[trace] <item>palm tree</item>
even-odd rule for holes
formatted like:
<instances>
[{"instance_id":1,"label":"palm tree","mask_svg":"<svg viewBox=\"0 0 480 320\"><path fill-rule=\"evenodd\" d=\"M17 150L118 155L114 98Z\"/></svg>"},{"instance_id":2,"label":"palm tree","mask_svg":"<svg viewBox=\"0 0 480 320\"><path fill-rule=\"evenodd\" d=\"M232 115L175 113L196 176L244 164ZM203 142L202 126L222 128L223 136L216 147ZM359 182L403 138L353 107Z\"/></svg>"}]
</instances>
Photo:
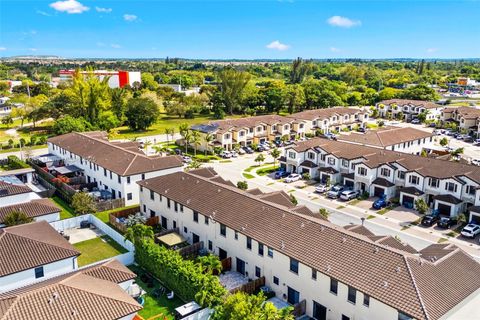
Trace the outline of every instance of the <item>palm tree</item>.
<instances>
[{"instance_id":1,"label":"palm tree","mask_svg":"<svg viewBox=\"0 0 480 320\"><path fill-rule=\"evenodd\" d=\"M184 133L183 137L184 137L185 154L186 153L188 152L188 146L191 141L192 137L192 133L188 130Z\"/></svg>"},{"instance_id":2,"label":"palm tree","mask_svg":"<svg viewBox=\"0 0 480 320\"><path fill-rule=\"evenodd\" d=\"M196 131L192 131L191 136L191 140L194 145L194 156L196 156L197 149L201 142L201 137L200 132L195 130Z\"/></svg>"},{"instance_id":3,"label":"palm tree","mask_svg":"<svg viewBox=\"0 0 480 320\"><path fill-rule=\"evenodd\" d=\"M205 155L206 155L208 150L211 143L214 139L214 135L210 133L208 133L204 136L204 140L206 144L205 147Z\"/></svg>"},{"instance_id":4,"label":"palm tree","mask_svg":"<svg viewBox=\"0 0 480 320\"><path fill-rule=\"evenodd\" d=\"M271 151L271 156L273 157L274 167L275 170L276 162L277 158L280 156L281 152L276 148L275 148Z\"/></svg>"},{"instance_id":5,"label":"palm tree","mask_svg":"<svg viewBox=\"0 0 480 320\"><path fill-rule=\"evenodd\" d=\"M207 271L207 273L211 274L215 271L219 273L222 271L222 264L218 257L214 255L210 254L209 255L203 256L198 258L198 260L203 269Z\"/></svg>"},{"instance_id":6,"label":"palm tree","mask_svg":"<svg viewBox=\"0 0 480 320\"><path fill-rule=\"evenodd\" d=\"M173 136L175 132L175 130L172 126L172 128L165 128L165 132L167 139L167 144L169 144L169 136L171 136L172 137L172 141L173 143Z\"/></svg>"}]
</instances>

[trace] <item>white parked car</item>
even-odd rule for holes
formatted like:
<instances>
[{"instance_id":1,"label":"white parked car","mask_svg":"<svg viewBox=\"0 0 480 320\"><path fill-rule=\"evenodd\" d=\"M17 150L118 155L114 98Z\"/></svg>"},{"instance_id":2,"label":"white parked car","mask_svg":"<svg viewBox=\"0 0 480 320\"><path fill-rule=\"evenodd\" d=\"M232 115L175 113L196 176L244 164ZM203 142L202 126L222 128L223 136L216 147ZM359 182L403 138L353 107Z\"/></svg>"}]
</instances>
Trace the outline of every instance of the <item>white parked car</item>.
<instances>
[{"instance_id":1,"label":"white parked car","mask_svg":"<svg viewBox=\"0 0 480 320\"><path fill-rule=\"evenodd\" d=\"M220 153L220 156L225 159L231 158L232 156L232 154L228 151L224 151Z\"/></svg>"},{"instance_id":2,"label":"white parked car","mask_svg":"<svg viewBox=\"0 0 480 320\"><path fill-rule=\"evenodd\" d=\"M480 232L480 226L475 224L468 224L462 229L461 234L462 236L474 239Z\"/></svg>"},{"instance_id":3,"label":"white parked car","mask_svg":"<svg viewBox=\"0 0 480 320\"><path fill-rule=\"evenodd\" d=\"M232 158L233 156L234 158L238 157L238 153L235 151L231 151L230 153Z\"/></svg>"},{"instance_id":4,"label":"white parked car","mask_svg":"<svg viewBox=\"0 0 480 320\"><path fill-rule=\"evenodd\" d=\"M327 191L328 191L328 187L325 185L323 184L319 184L315 186L315 192L319 193L323 193Z\"/></svg>"},{"instance_id":5,"label":"white parked car","mask_svg":"<svg viewBox=\"0 0 480 320\"><path fill-rule=\"evenodd\" d=\"M358 196L359 192L354 190L348 190L341 192L341 193L339 198L343 200L348 201L354 199Z\"/></svg>"},{"instance_id":6,"label":"white parked car","mask_svg":"<svg viewBox=\"0 0 480 320\"><path fill-rule=\"evenodd\" d=\"M301 175L300 174L292 173L294 174L290 174L287 178L285 178L284 182L289 183L297 181L301 179Z\"/></svg>"},{"instance_id":7,"label":"white parked car","mask_svg":"<svg viewBox=\"0 0 480 320\"><path fill-rule=\"evenodd\" d=\"M472 166L473 165L480 166L480 160L478 159L474 159L472 160L471 161Z\"/></svg>"}]
</instances>

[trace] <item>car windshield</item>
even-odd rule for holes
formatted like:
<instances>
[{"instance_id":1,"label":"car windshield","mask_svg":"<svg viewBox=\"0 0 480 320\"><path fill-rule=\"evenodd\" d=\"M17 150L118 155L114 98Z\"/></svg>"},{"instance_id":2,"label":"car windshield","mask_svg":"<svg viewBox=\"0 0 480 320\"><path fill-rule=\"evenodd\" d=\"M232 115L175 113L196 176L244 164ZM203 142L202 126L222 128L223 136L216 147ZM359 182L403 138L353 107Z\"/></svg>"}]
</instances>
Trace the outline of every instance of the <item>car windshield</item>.
<instances>
[{"instance_id":1,"label":"car windshield","mask_svg":"<svg viewBox=\"0 0 480 320\"><path fill-rule=\"evenodd\" d=\"M337 186L335 186L331 189L334 191L340 191L341 189L341 187Z\"/></svg>"}]
</instances>

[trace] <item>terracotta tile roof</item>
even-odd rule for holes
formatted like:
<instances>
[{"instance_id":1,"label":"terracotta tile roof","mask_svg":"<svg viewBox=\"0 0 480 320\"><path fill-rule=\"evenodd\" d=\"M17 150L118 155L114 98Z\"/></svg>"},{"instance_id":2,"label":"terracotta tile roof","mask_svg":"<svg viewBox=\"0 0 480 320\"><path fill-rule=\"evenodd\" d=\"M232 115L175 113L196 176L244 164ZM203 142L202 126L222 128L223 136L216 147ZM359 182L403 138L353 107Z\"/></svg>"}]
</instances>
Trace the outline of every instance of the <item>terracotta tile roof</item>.
<instances>
[{"instance_id":1,"label":"terracotta tile roof","mask_svg":"<svg viewBox=\"0 0 480 320\"><path fill-rule=\"evenodd\" d=\"M41 221L0 229L0 277L57 261L80 255L80 253L52 227L45 221Z\"/></svg>"},{"instance_id":2,"label":"terracotta tile roof","mask_svg":"<svg viewBox=\"0 0 480 320\"><path fill-rule=\"evenodd\" d=\"M158 156L148 157L141 153L132 151L111 143L106 139L102 132L90 132L88 133L70 133L48 139L48 142L52 143L81 157L122 176L126 176L131 175L183 166L182 159L178 156Z\"/></svg>"},{"instance_id":3,"label":"terracotta tile roof","mask_svg":"<svg viewBox=\"0 0 480 320\"><path fill-rule=\"evenodd\" d=\"M328 108L308 110L293 114L287 117L295 119L309 120L313 120L317 119L321 120L328 119L333 116L353 115L357 113L368 113L358 108L346 107L331 107L333 108Z\"/></svg>"},{"instance_id":4,"label":"terracotta tile roof","mask_svg":"<svg viewBox=\"0 0 480 320\"><path fill-rule=\"evenodd\" d=\"M350 225L344 226L345 229L358 234L366 236L375 236L373 235L375 234L365 227L361 225L355 225L354 224Z\"/></svg>"},{"instance_id":5,"label":"terracotta tile roof","mask_svg":"<svg viewBox=\"0 0 480 320\"><path fill-rule=\"evenodd\" d=\"M448 194L440 194L442 195L437 195L432 198L435 200L437 200L450 203L453 204L459 204L463 202L463 201L459 199L452 195Z\"/></svg>"},{"instance_id":6,"label":"terracotta tile roof","mask_svg":"<svg viewBox=\"0 0 480 320\"><path fill-rule=\"evenodd\" d=\"M197 169L193 170L190 170L189 173L197 175L203 177L207 178L211 178L217 176L218 174L213 168L209 167L204 167L202 168Z\"/></svg>"},{"instance_id":7,"label":"terracotta tile roof","mask_svg":"<svg viewBox=\"0 0 480 320\"><path fill-rule=\"evenodd\" d=\"M260 115L262 116L257 116L242 118L221 120L210 123L206 126L214 126L218 132L225 132L232 129L237 131L244 128L248 128L263 124L268 125L272 125L278 123L289 123L294 120L289 118L276 115Z\"/></svg>"},{"instance_id":8,"label":"terracotta tile roof","mask_svg":"<svg viewBox=\"0 0 480 320\"><path fill-rule=\"evenodd\" d=\"M480 109L479 109L472 107L450 107L452 108L447 108L443 110L443 113L454 113L461 117L468 119L475 119L480 117Z\"/></svg>"},{"instance_id":9,"label":"terracotta tile roof","mask_svg":"<svg viewBox=\"0 0 480 320\"><path fill-rule=\"evenodd\" d=\"M92 276L96 278L105 280L116 283L121 283L126 281L136 279L136 274L131 271L117 260L115 258L104 263L82 269L82 273Z\"/></svg>"},{"instance_id":10,"label":"terracotta tile roof","mask_svg":"<svg viewBox=\"0 0 480 320\"><path fill-rule=\"evenodd\" d=\"M30 188L25 185L19 185L5 182L0 180L0 198L3 197L19 194L33 192Z\"/></svg>"},{"instance_id":11,"label":"terracotta tile roof","mask_svg":"<svg viewBox=\"0 0 480 320\"><path fill-rule=\"evenodd\" d=\"M420 196L424 194L424 192L414 187L407 187L399 189L399 192L407 194L416 196Z\"/></svg>"},{"instance_id":12,"label":"terracotta tile roof","mask_svg":"<svg viewBox=\"0 0 480 320\"><path fill-rule=\"evenodd\" d=\"M5 217L10 213L14 211L19 211L25 213L29 217L33 218L49 214L60 212L62 210L58 207L57 207L53 201L47 198L42 199L36 199L29 202L23 203L2 207L0 207L0 225L4 222Z\"/></svg>"},{"instance_id":13,"label":"terracotta tile roof","mask_svg":"<svg viewBox=\"0 0 480 320\"><path fill-rule=\"evenodd\" d=\"M391 236L386 236L381 239L378 239L374 242L387 246L410 253L414 254L418 253L416 252L418 251L411 246L407 244L405 244L401 242L395 238Z\"/></svg>"},{"instance_id":14,"label":"terracotta tile roof","mask_svg":"<svg viewBox=\"0 0 480 320\"><path fill-rule=\"evenodd\" d=\"M137 312L143 308L133 299L117 284L94 275L86 274L83 269L75 272L50 279L23 288L0 294L0 320L8 320L31 319L40 320L63 319L71 319L86 320L95 319L110 320L119 319Z\"/></svg>"},{"instance_id":15,"label":"terracotta tile roof","mask_svg":"<svg viewBox=\"0 0 480 320\"><path fill-rule=\"evenodd\" d=\"M252 194L253 195L261 195L264 193L258 188L253 188L255 189L250 189L245 192Z\"/></svg>"},{"instance_id":16,"label":"terracotta tile roof","mask_svg":"<svg viewBox=\"0 0 480 320\"><path fill-rule=\"evenodd\" d=\"M425 131L407 127L404 128L392 127L378 130L370 130L363 134L353 132L349 135L341 134L337 137L337 141L342 141L361 144L364 145L375 146L384 148L390 146L416 140L433 137L433 134Z\"/></svg>"},{"instance_id":17,"label":"terracotta tile roof","mask_svg":"<svg viewBox=\"0 0 480 320\"><path fill-rule=\"evenodd\" d=\"M300 165L301 166L312 168L318 167L318 165L317 165L313 162L309 160L307 160L303 161Z\"/></svg>"},{"instance_id":18,"label":"terracotta tile roof","mask_svg":"<svg viewBox=\"0 0 480 320\"><path fill-rule=\"evenodd\" d=\"M391 187L395 185L396 184L392 183L386 179L378 177L371 183L373 184L386 187Z\"/></svg>"},{"instance_id":19,"label":"terracotta tile roof","mask_svg":"<svg viewBox=\"0 0 480 320\"><path fill-rule=\"evenodd\" d=\"M437 270L444 269L441 277L447 277L450 282L462 278L459 282L471 281L466 288L452 283L447 305L458 304L468 295L480 287L480 264L468 259L468 277L464 277L465 260L455 258L455 263L448 263L448 267L442 268L449 259L434 264L402 250L381 244L328 222L298 214L284 207L263 200L239 189L222 185L188 173L177 173L137 182L142 186L182 204L206 216L215 212L215 220L280 252L341 282L349 285L392 307L417 319L438 319L442 314L442 310L427 317L427 311L438 308L438 304L443 304L442 299L433 299L429 296L443 295L437 287L442 285L437 279ZM421 290L417 286L417 277L421 277ZM415 271L411 272L411 265L415 265ZM418 266L420 258L424 267ZM431 282L432 292L427 292ZM430 272L423 272L427 267ZM424 299L423 294L429 298Z\"/></svg>"},{"instance_id":20,"label":"terracotta tile roof","mask_svg":"<svg viewBox=\"0 0 480 320\"><path fill-rule=\"evenodd\" d=\"M380 104L389 105L396 104L397 106L412 105L420 107L424 107L426 109L438 108L442 107L442 106L432 102L419 100L398 99L392 99L388 100L384 100L378 103Z\"/></svg>"},{"instance_id":21,"label":"terracotta tile roof","mask_svg":"<svg viewBox=\"0 0 480 320\"><path fill-rule=\"evenodd\" d=\"M363 158L363 164L371 168L375 168L382 164L397 164L403 167L408 171L417 172L421 175L431 177L442 179L464 176L480 184L480 167L468 164L432 158L427 158L411 154L365 146L320 138L314 138L294 145L286 148L287 152L290 148L298 152L304 152L308 150L322 150L327 153L336 156L337 158L350 160Z\"/></svg>"},{"instance_id":22,"label":"terracotta tile roof","mask_svg":"<svg viewBox=\"0 0 480 320\"><path fill-rule=\"evenodd\" d=\"M296 206L292 203L290 197L287 193L282 190L283 191L276 191L268 193L267 193L257 196L261 199L284 206L288 208L292 208Z\"/></svg>"},{"instance_id":23,"label":"terracotta tile roof","mask_svg":"<svg viewBox=\"0 0 480 320\"><path fill-rule=\"evenodd\" d=\"M215 177L214 177L210 179L212 181L224 184L226 185L235 187L236 185L232 182L230 180L226 180L219 176Z\"/></svg>"}]
</instances>

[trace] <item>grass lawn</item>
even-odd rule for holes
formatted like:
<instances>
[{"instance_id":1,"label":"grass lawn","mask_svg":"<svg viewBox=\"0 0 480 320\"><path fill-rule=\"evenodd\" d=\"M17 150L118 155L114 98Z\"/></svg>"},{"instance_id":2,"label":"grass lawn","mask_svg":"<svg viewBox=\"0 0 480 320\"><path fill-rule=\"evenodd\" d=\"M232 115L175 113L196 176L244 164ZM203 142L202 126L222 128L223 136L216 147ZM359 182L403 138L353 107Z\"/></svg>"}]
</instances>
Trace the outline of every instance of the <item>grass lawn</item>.
<instances>
[{"instance_id":1,"label":"grass lawn","mask_svg":"<svg viewBox=\"0 0 480 320\"><path fill-rule=\"evenodd\" d=\"M112 239L106 235L103 236L73 244L76 249L82 253L78 258L78 265L81 267L89 264L122 254L127 252L127 250L121 246Z\"/></svg>"},{"instance_id":2,"label":"grass lawn","mask_svg":"<svg viewBox=\"0 0 480 320\"><path fill-rule=\"evenodd\" d=\"M152 291L159 287L159 283L155 280L155 286L152 288L148 288L146 284L141 281L140 277L137 277L136 282L141 287L147 292L144 296L145 300L145 303L142 310L138 314L146 319L162 314L163 316L157 319L163 320L165 315L167 319L172 320L174 319L174 309L184 304L180 299L176 297L172 300L168 300L165 295L158 297L152 297ZM146 271L137 266L132 265L127 267L138 275L140 275Z\"/></svg>"},{"instance_id":3,"label":"grass lawn","mask_svg":"<svg viewBox=\"0 0 480 320\"><path fill-rule=\"evenodd\" d=\"M43 136L47 136L50 131L54 121L48 121L37 124L36 128L34 129L30 127L16 128L20 125L20 121L13 123L15 124L8 127L4 125L0 125L0 144L6 144L11 138L17 144L20 138L24 138L27 142L30 141L31 136L35 135L38 137ZM16 136L9 135L5 132L10 129L17 129L17 133Z\"/></svg>"},{"instance_id":4,"label":"grass lawn","mask_svg":"<svg viewBox=\"0 0 480 320\"><path fill-rule=\"evenodd\" d=\"M278 168L277 166L273 166L273 165L271 166L263 167L257 170L256 173L256 174L260 176L264 176L269 174L277 170Z\"/></svg>"},{"instance_id":5,"label":"grass lawn","mask_svg":"<svg viewBox=\"0 0 480 320\"><path fill-rule=\"evenodd\" d=\"M60 220L71 218L75 216L74 214L74 210L64 201L60 198L56 196L55 195L52 199L56 204L56 205L62 209L62 210L60 213Z\"/></svg>"},{"instance_id":6,"label":"grass lawn","mask_svg":"<svg viewBox=\"0 0 480 320\"><path fill-rule=\"evenodd\" d=\"M29 150L42 149L47 148L47 147L46 143L45 145L41 145L29 146L25 148L22 148L22 151L26 152L26 150L31 149ZM20 151L20 148L11 148L9 149L2 149L1 148L0 153L7 153Z\"/></svg>"},{"instance_id":7,"label":"grass lawn","mask_svg":"<svg viewBox=\"0 0 480 320\"><path fill-rule=\"evenodd\" d=\"M119 139L131 139L135 138L149 135L153 135L164 134L166 128L174 128L176 133L178 133L178 129L181 123L186 123L190 126L192 125L205 123L216 120L212 116L200 115L195 115L195 119L186 119L168 115L165 113L161 113L159 118L155 124L148 129L144 131L133 131L126 126L121 127L117 128L118 132L119 133L112 138ZM230 116L226 118L239 118L243 116Z\"/></svg>"},{"instance_id":8,"label":"grass lawn","mask_svg":"<svg viewBox=\"0 0 480 320\"><path fill-rule=\"evenodd\" d=\"M243 177L245 177L247 179L253 179L254 177L254 176L248 173L243 173Z\"/></svg>"}]
</instances>

